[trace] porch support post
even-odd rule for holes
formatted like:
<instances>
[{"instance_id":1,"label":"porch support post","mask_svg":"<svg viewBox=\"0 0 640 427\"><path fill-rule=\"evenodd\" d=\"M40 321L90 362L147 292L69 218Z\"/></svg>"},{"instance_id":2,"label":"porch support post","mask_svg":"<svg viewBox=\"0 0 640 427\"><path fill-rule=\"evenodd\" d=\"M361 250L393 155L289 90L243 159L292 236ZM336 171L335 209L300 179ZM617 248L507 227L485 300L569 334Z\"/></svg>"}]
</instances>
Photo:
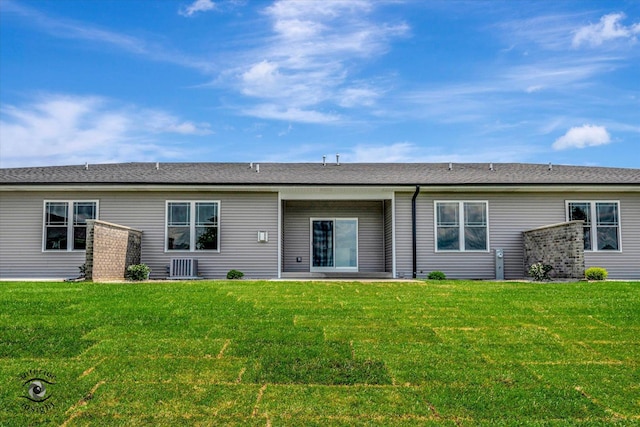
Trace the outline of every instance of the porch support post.
<instances>
[{"instance_id":1,"label":"porch support post","mask_svg":"<svg viewBox=\"0 0 640 427\"><path fill-rule=\"evenodd\" d=\"M420 192L420 186L416 184L416 189L414 194L412 198L412 276L414 279L417 278L417 234L416 230L417 226L416 221L416 200Z\"/></svg>"}]
</instances>

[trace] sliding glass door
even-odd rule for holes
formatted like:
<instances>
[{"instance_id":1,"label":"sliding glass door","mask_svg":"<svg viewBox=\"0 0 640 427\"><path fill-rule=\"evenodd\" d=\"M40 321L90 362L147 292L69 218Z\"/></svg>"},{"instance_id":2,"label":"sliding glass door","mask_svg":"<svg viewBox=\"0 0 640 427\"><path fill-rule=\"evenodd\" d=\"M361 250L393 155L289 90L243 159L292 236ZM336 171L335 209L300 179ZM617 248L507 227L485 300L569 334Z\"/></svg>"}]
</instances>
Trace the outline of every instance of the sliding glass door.
<instances>
[{"instance_id":1,"label":"sliding glass door","mask_svg":"<svg viewBox=\"0 0 640 427\"><path fill-rule=\"evenodd\" d=\"M358 219L311 219L311 271L357 271L358 267Z\"/></svg>"}]
</instances>

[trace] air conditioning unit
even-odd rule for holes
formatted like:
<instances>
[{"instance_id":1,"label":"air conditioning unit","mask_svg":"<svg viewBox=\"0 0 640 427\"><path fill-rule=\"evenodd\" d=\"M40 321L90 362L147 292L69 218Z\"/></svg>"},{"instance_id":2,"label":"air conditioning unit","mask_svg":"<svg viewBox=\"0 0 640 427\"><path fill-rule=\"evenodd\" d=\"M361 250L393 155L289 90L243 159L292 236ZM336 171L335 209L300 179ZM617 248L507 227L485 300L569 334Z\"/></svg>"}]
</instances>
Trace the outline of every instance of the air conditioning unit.
<instances>
[{"instance_id":1,"label":"air conditioning unit","mask_svg":"<svg viewBox=\"0 0 640 427\"><path fill-rule=\"evenodd\" d=\"M192 279L198 277L198 260L191 258L173 258L170 265L169 278L172 279Z\"/></svg>"}]
</instances>

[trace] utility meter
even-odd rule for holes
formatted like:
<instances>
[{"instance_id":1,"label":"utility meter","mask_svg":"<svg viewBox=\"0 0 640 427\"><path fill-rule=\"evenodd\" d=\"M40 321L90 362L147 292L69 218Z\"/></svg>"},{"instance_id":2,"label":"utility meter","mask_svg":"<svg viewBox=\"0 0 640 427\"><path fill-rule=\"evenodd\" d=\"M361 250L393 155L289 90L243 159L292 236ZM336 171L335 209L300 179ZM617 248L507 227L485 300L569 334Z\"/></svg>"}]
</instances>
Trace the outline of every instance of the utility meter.
<instances>
[{"instance_id":1,"label":"utility meter","mask_svg":"<svg viewBox=\"0 0 640 427\"><path fill-rule=\"evenodd\" d=\"M496 280L504 280L504 254L503 249L496 249L495 252L495 272Z\"/></svg>"}]
</instances>

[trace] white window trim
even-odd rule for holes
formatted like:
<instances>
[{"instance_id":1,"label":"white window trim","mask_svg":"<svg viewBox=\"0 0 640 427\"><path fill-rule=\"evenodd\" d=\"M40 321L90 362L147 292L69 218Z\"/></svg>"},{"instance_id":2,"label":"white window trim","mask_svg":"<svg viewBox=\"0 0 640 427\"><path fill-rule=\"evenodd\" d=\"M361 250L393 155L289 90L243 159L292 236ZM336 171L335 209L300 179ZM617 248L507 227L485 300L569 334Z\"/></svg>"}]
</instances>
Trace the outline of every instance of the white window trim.
<instances>
[{"instance_id":1,"label":"white window trim","mask_svg":"<svg viewBox=\"0 0 640 427\"><path fill-rule=\"evenodd\" d=\"M458 253L486 253L490 252L490 241L489 200L435 200L433 206L434 218L433 216L434 226L434 251L437 253L447 253L451 254ZM483 250L466 250L464 243L464 203L484 203L486 216L486 237L487 247ZM441 203L459 203L459 224L458 226L460 230L459 237L459 245L460 249L454 250L444 250L438 249L438 227L437 206Z\"/></svg>"},{"instance_id":2,"label":"white window trim","mask_svg":"<svg viewBox=\"0 0 640 427\"><path fill-rule=\"evenodd\" d=\"M352 218L334 217L329 218L327 217L312 217L310 220L309 245L310 249L309 256L309 264L310 272L359 272L359 219L356 217ZM356 222L356 267L313 267L313 221L334 221L334 229L335 231L335 222L344 220L346 221L350 220ZM334 231L333 235L334 263L335 261L335 252L336 248L335 243L336 236Z\"/></svg>"},{"instance_id":3,"label":"white window trim","mask_svg":"<svg viewBox=\"0 0 640 427\"><path fill-rule=\"evenodd\" d=\"M220 253L221 251L220 245L221 241L221 204L220 200L190 200L167 200L165 203L164 252L167 253L199 253L203 254L208 253ZM196 211L195 207L197 203L217 203L217 250L196 250L195 240L196 216ZM190 203L190 219L189 223L190 233L190 250L184 250L168 249L168 227L169 211L168 207L170 203Z\"/></svg>"},{"instance_id":4,"label":"white window trim","mask_svg":"<svg viewBox=\"0 0 640 427\"><path fill-rule=\"evenodd\" d=\"M86 249L73 249L74 230L73 217L74 213L73 209L74 203L95 203L96 209L96 219L99 219L99 200L72 199L60 200L52 200L48 199L43 201L42 232L42 244L41 251L44 253L51 253L86 252ZM68 220L67 229L67 250L46 249L47 211L47 203L67 203L67 209Z\"/></svg>"},{"instance_id":5,"label":"white window trim","mask_svg":"<svg viewBox=\"0 0 640 427\"><path fill-rule=\"evenodd\" d=\"M599 200L592 199L588 200L565 200L565 213L566 221L569 221L570 216L569 209L569 204L574 203L590 203L591 227L591 239L592 245L591 249L585 249L585 252L610 253L621 253L623 245L622 238L622 227L621 208L619 200ZM618 250L598 250L597 234L596 205L598 203L613 203L617 204L618 222L617 232L618 242Z\"/></svg>"}]
</instances>

